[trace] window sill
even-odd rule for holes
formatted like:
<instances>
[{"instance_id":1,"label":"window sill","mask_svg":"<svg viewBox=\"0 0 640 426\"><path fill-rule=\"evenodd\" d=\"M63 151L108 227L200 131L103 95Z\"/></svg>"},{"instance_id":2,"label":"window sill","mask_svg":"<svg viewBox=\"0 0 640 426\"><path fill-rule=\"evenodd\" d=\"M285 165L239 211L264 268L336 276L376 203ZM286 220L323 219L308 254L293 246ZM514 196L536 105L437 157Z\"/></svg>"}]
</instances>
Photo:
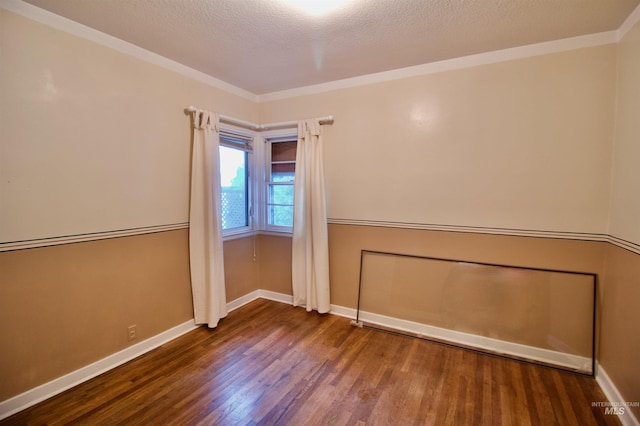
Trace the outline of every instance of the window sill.
<instances>
[{"instance_id":1,"label":"window sill","mask_svg":"<svg viewBox=\"0 0 640 426\"><path fill-rule=\"evenodd\" d=\"M259 231L260 236L261 235L266 235L273 236L286 237L291 238L292 236L292 231L290 230L283 230L268 229Z\"/></svg>"},{"instance_id":2,"label":"window sill","mask_svg":"<svg viewBox=\"0 0 640 426\"><path fill-rule=\"evenodd\" d=\"M256 230L250 229L241 229L243 230L232 231L225 234L223 234L222 238L223 242L232 240L239 239L256 235Z\"/></svg>"},{"instance_id":3,"label":"window sill","mask_svg":"<svg viewBox=\"0 0 640 426\"><path fill-rule=\"evenodd\" d=\"M263 235L292 238L292 230L279 230L269 229L267 230L247 230L239 231L225 235L223 235L223 242L228 241L250 237L257 235Z\"/></svg>"}]
</instances>

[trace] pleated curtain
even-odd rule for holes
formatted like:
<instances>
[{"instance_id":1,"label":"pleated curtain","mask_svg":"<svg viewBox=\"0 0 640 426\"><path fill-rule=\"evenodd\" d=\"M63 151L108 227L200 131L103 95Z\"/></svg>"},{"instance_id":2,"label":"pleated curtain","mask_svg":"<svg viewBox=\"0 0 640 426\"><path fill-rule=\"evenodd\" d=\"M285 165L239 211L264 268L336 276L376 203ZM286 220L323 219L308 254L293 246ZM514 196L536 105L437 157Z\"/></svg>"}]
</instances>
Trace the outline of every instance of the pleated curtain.
<instances>
[{"instance_id":1,"label":"pleated curtain","mask_svg":"<svg viewBox=\"0 0 640 426\"><path fill-rule=\"evenodd\" d=\"M190 263L191 279L195 324L206 324L211 328L216 327L220 318L227 315L225 287L221 219L219 148L219 115L212 112L199 110L193 113L193 137L189 237Z\"/></svg>"},{"instance_id":2,"label":"pleated curtain","mask_svg":"<svg viewBox=\"0 0 640 426\"><path fill-rule=\"evenodd\" d=\"M294 210L292 252L292 285L294 306L305 306L307 311L316 310L320 313L327 313L330 309L329 264L328 251L328 237L322 142L321 126L318 120L303 120L298 123L298 135L294 192Z\"/></svg>"}]
</instances>

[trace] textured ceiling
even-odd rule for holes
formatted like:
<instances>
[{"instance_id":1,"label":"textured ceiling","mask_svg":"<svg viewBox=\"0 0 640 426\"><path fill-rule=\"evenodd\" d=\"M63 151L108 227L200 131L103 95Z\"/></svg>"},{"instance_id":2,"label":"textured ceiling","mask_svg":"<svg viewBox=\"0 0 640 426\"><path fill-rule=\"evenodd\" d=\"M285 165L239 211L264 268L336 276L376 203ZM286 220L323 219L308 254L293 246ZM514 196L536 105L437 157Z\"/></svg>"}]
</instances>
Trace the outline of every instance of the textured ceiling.
<instances>
[{"instance_id":1,"label":"textured ceiling","mask_svg":"<svg viewBox=\"0 0 640 426\"><path fill-rule=\"evenodd\" d=\"M640 2L635 0L352 0L348 5L324 16L310 16L280 0L25 0L32 4L154 52L253 93L262 94L490 51L618 29Z\"/></svg>"}]
</instances>

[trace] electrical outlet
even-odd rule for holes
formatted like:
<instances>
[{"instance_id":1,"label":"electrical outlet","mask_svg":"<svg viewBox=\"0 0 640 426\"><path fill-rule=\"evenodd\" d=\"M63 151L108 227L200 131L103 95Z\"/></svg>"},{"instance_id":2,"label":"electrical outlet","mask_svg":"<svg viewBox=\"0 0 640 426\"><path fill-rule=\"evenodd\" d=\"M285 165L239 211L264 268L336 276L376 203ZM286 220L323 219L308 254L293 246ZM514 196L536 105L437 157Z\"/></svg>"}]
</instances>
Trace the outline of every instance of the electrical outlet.
<instances>
[{"instance_id":1,"label":"electrical outlet","mask_svg":"<svg viewBox=\"0 0 640 426\"><path fill-rule=\"evenodd\" d=\"M137 325L132 325L127 328L127 332L128 340L129 341L135 340L137 337Z\"/></svg>"}]
</instances>

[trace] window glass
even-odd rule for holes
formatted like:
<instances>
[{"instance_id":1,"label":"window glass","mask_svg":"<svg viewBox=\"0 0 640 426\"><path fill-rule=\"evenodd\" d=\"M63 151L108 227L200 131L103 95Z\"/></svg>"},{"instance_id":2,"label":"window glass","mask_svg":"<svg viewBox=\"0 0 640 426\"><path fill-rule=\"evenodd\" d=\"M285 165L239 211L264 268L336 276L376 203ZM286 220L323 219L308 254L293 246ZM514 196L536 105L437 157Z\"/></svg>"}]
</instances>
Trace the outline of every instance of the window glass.
<instances>
[{"instance_id":1,"label":"window glass","mask_svg":"<svg viewBox=\"0 0 640 426\"><path fill-rule=\"evenodd\" d=\"M249 226L249 204L248 153L243 150L221 145L220 150L221 197L221 203L222 229L227 230Z\"/></svg>"},{"instance_id":2,"label":"window glass","mask_svg":"<svg viewBox=\"0 0 640 426\"><path fill-rule=\"evenodd\" d=\"M268 166L269 173L267 185L267 225L278 227L292 227L293 223L293 210L295 167L297 140L270 142L270 163Z\"/></svg>"},{"instance_id":3,"label":"window glass","mask_svg":"<svg viewBox=\"0 0 640 426\"><path fill-rule=\"evenodd\" d=\"M292 227L293 223L293 206L277 205L269 205L268 212L268 218L269 224L277 226Z\"/></svg>"}]
</instances>

